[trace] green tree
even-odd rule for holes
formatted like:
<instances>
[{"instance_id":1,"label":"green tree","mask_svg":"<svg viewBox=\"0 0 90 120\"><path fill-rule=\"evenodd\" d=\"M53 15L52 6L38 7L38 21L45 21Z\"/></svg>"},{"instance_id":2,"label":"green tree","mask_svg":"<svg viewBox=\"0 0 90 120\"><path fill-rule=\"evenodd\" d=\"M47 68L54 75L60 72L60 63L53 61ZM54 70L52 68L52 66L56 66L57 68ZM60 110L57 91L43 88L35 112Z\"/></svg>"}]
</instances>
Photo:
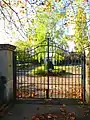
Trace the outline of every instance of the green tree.
<instances>
[{"instance_id":1,"label":"green tree","mask_svg":"<svg viewBox=\"0 0 90 120\"><path fill-rule=\"evenodd\" d=\"M44 6L37 6L37 9L35 18L33 20L32 18L32 22L31 20L32 24L28 30L28 39L30 40L34 40L32 41L36 44L35 45L41 42L41 41L45 40L46 34L49 33L50 33L51 36L50 37L56 38L60 39L59 36L61 34L62 30L61 28L58 30L56 30L56 25L60 19L65 17L65 13L64 15L57 12L51 7L53 7L52 2L52 0L48 0Z\"/></svg>"},{"instance_id":2,"label":"green tree","mask_svg":"<svg viewBox=\"0 0 90 120\"><path fill-rule=\"evenodd\" d=\"M31 23L32 23L30 28L28 30L28 38L23 44L22 42L22 47L20 48L31 47L31 45L33 49L33 47L36 48L35 51L35 55L34 57L33 55L34 59L39 59L37 60L44 59L47 53L46 54L47 45L46 47L47 43L47 33L48 33L51 35L49 36L52 40L57 39L58 43L59 43L64 46L65 44L65 47L67 43L65 39L64 41L64 37L63 35L62 40L60 36L62 36L62 32L63 34L64 32L63 33L64 29L60 28L58 30L56 29L56 25L60 19L64 17L64 15L59 15L61 14L56 12L51 8L52 6L51 2L48 2L48 5L47 3L43 9L42 6L38 6L37 9L36 16L32 19ZM54 43L50 43L50 46L52 50L52 44ZM43 42L44 46L41 45L43 44L39 44L43 41L45 42ZM17 41L18 46L21 46L18 43ZM39 46L39 47L36 46L40 45ZM29 45L26 45L27 44Z\"/></svg>"},{"instance_id":3,"label":"green tree","mask_svg":"<svg viewBox=\"0 0 90 120\"><path fill-rule=\"evenodd\" d=\"M77 12L75 23L75 31L74 38L76 45L76 49L78 52L82 52L84 48L88 45L88 38L87 31L88 29L86 21L86 14L84 10L85 9L79 6Z\"/></svg>"},{"instance_id":4,"label":"green tree","mask_svg":"<svg viewBox=\"0 0 90 120\"><path fill-rule=\"evenodd\" d=\"M30 47L31 45L29 41L27 40L25 41L19 40L15 42L15 46L17 46L17 60L23 61L27 60L26 61L30 60L30 56L28 50L26 48ZM25 49L26 49L26 50L25 51ZM26 52L26 53L25 54L25 52Z\"/></svg>"}]
</instances>

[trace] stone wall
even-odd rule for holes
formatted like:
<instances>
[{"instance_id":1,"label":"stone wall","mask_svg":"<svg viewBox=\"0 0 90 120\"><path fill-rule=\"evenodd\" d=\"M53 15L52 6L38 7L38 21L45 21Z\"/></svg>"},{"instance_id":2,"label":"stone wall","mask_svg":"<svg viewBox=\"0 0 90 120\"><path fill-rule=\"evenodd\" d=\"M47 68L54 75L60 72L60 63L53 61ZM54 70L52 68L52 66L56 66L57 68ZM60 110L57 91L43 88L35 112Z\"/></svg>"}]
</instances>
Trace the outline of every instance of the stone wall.
<instances>
[{"instance_id":1,"label":"stone wall","mask_svg":"<svg viewBox=\"0 0 90 120\"><path fill-rule=\"evenodd\" d=\"M1 76L0 81L0 86L4 86L2 87L0 87L1 91L0 95L1 94L3 93L4 95L1 96L5 98L0 98L0 103L4 102L3 101L7 103L8 102L13 99L13 51L14 51L16 47L8 44L0 44L0 78ZM3 83L4 80L2 79L6 79L6 82Z\"/></svg>"}]
</instances>

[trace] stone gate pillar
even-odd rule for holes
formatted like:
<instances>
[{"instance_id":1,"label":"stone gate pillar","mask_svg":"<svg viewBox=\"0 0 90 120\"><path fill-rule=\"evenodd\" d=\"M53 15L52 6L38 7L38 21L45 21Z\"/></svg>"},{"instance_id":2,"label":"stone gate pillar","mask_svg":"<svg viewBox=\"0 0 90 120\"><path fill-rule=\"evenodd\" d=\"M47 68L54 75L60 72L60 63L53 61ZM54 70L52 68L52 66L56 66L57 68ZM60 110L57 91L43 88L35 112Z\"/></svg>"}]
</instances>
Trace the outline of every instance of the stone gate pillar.
<instances>
[{"instance_id":1,"label":"stone gate pillar","mask_svg":"<svg viewBox=\"0 0 90 120\"><path fill-rule=\"evenodd\" d=\"M86 59L86 92L85 90L86 102L89 103L90 103L90 56L87 56Z\"/></svg>"},{"instance_id":2,"label":"stone gate pillar","mask_svg":"<svg viewBox=\"0 0 90 120\"><path fill-rule=\"evenodd\" d=\"M4 93L4 97L3 95L4 98L4 102L8 102L13 99L13 54L14 52L13 51L17 48L15 46L7 44L0 44L0 78L1 76L0 83L2 84L4 77L6 80L6 82L4 82L4 89L2 90L3 92L1 93Z\"/></svg>"}]
</instances>

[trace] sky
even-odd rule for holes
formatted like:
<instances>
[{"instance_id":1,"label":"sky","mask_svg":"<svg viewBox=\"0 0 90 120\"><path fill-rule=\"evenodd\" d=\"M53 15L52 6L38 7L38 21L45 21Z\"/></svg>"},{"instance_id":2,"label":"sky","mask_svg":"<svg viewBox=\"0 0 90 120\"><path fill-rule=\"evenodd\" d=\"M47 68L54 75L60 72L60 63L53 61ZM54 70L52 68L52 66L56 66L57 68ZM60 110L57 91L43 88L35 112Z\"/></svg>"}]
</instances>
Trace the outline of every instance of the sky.
<instances>
[{"instance_id":1,"label":"sky","mask_svg":"<svg viewBox=\"0 0 90 120\"><path fill-rule=\"evenodd\" d=\"M0 44L12 44L13 45L16 40L17 42L17 39L12 38L12 35L6 33L4 27L4 21L0 20ZM10 33L9 30L8 32Z\"/></svg>"},{"instance_id":2,"label":"sky","mask_svg":"<svg viewBox=\"0 0 90 120\"><path fill-rule=\"evenodd\" d=\"M4 27L4 23L1 19L0 21L0 44L9 43L11 41L6 37L7 33L6 35Z\"/></svg>"}]
</instances>

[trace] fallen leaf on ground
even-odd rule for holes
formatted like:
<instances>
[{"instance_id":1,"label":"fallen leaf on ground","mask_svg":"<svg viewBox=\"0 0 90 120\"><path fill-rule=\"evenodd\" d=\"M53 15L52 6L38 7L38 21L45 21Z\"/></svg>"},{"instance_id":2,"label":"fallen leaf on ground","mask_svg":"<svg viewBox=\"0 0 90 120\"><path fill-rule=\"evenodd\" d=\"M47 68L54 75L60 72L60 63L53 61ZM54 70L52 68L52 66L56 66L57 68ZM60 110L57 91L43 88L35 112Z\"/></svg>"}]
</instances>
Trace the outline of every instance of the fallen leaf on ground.
<instances>
[{"instance_id":1,"label":"fallen leaf on ground","mask_svg":"<svg viewBox=\"0 0 90 120\"><path fill-rule=\"evenodd\" d=\"M38 117L34 119L36 120L41 120L38 118Z\"/></svg>"},{"instance_id":2,"label":"fallen leaf on ground","mask_svg":"<svg viewBox=\"0 0 90 120\"><path fill-rule=\"evenodd\" d=\"M8 112L8 115L12 115L12 113L10 112Z\"/></svg>"},{"instance_id":3,"label":"fallen leaf on ground","mask_svg":"<svg viewBox=\"0 0 90 120\"><path fill-rule=\"evenodd\" d=\"M70 117L70 120L75 120L75 117Z\"/></svg>"},{"instance_id":4,"label":"fallen leaf on ground","mask_svg":"<svg viewBox=\"0 0 90 120\"><path fill-rule=\"evenodd\" d=\"M64 112L66 110L64 108L60 108L60 112Z\"/></svg>"}]
</instances>

